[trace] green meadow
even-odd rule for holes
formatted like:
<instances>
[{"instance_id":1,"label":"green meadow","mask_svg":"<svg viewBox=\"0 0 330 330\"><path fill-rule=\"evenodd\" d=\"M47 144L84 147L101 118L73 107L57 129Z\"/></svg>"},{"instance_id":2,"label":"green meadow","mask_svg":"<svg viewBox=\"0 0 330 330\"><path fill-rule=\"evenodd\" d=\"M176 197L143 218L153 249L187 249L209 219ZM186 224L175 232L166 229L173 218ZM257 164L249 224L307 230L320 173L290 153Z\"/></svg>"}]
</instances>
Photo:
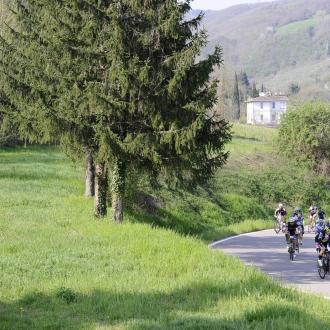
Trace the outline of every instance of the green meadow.
<instances>
[{"instance_id":1,"label":"green meadow","mask_svg":"<svg viewBox=\"0 0 330 330\"><path fill-rule=\"evenodd\" d=\"M277 202L282 200L293 206L297 203L303 207L308 205L310 198L319 197L326 209L330 205L326 178L314 176L303 166L283 159L276 153L276 130L234 125L234 139L228 147L231 155L227 164L208 184L193 191L162 189L155 193L142 180L128 187L125 221L123 225L116 225L107 220L96 220L92 215L93 201L83 198L83 168L70 162L58 148L44 146L0 150L0 293L0 329L244 329L328 329L330 320L327 300L280 286L255 269L246 267L239 261L209 249L207 243L220 238L238 233L267 228L271 225L271 215ZM135 191L140 191L143 198L137 198Z\"/></svg>"}]
</instances>

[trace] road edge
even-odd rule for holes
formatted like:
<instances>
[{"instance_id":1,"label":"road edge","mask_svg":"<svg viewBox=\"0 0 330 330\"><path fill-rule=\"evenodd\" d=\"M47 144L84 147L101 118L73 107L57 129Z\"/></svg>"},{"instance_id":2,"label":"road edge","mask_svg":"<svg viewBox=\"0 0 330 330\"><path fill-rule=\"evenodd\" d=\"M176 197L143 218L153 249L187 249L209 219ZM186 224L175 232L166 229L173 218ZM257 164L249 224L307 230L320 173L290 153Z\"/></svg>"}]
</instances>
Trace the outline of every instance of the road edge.
<instances>
[{"instance_id":1,"label":"road edge","mask_svg":"<svg viewBox=\"0 0 330 330\"><path fill-rule=\"evenodd\" d=\"M260 230L252 232L244 233L237 235L231 236L217 241L213 242L208 245L209 248L212 249L217 245L219 244L235 238L248 235L265 231L269 231L274 229L262 229L264 230Z\"/></svg>"},{"instance_id":2,"label":"road edge","mask_svg":"<svg viewBox=\"0 0 330 330\"><path fill-rule=\"evenodd\" d=\"M212 249L217 245L235 238L248 235L250 234L259 233L259 232L272 230L274 229L263 229L265 230L260 230L252 232L247 233L243 233L238 235L231 236L217 241L213 242L208 245L209 248ZM292 286L292 288L293 288L302 292L304 292L308 294L316 295L317 296L325 299L330 300L330 297L328 296L323 295L323 297L320 293L320 295L314 292L307 291L300 289L297 287ZM286 286L286 283L282 282L279 281L279 284L285 286ZM268 276L271 276L261 270L259 270ZM276 281L275 279L272 280Z\"/></svg>"}]
</instances>

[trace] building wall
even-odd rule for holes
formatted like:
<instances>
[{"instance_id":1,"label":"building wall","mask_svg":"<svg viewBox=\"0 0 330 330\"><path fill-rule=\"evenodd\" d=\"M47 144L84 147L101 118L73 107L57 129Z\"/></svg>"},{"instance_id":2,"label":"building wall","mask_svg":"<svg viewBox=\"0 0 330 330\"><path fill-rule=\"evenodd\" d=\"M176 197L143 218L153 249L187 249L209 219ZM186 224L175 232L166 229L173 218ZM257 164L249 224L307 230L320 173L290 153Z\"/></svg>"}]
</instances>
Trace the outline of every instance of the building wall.
<instances>
[{"instance_id":1,"label":"building wall","mask_svg":"<svg viewBox=\"0 0 330 330\"><path fill-rule=\"evenodd\" d=\"M251 102L247 103L247 124L270 125L279 125L281 116L286 112L287 108L287 103L284 101L278 101L270 102L265 102Z\"/></svg>"},{"instance_id":2,"label":"building wall","mask_svg":"<svg viewBox=\"0 0 330 330\"><path fill-rule=\"evenodd\" d=\"M254 119L254 111L253 113L254 106L252 102L248 102L250 103L247 103L247 124L255 124Z\"/></svg>"}]
</instances>

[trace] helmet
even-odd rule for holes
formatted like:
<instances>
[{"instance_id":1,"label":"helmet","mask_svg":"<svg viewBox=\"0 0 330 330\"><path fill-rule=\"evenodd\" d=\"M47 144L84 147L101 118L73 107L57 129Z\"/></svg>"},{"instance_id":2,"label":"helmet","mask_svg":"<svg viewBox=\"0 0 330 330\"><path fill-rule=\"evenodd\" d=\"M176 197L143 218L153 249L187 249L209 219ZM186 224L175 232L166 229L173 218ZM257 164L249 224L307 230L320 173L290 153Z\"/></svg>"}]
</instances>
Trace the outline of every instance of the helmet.
<instances>
[{"instance_id":1,"label":"helmet","mask_svg":"<svg viewBox=\"0 0 330 330\"><path fill-rule=\"evenodd\" d=\"M282 203L279 203L278 206L281 210L284 206Z\"/></svg>"},{"instance_id":2,"label":"helmet","mask_svg":"<svg viewBox=\"0 0 330 330\"><path fill-rule=\"evenodd\" d=\"M301 209L298 207L297 206L294 210L295 213L297 213L301 212Z\"/></svg>"}]
</instances>

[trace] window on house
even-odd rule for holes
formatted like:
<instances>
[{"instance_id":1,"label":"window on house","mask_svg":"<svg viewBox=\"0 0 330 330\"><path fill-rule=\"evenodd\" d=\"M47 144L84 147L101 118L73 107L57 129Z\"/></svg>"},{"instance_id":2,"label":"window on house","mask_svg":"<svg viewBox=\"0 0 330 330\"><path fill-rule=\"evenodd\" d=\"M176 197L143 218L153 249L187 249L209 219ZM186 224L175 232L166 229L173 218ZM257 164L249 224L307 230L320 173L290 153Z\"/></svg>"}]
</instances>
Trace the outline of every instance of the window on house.
<instances>
[{"instance_id":1,"label":"window on house","mask_svg":"<svg viewBox=\"0 0 330 330\"><path fill-rule=\"evenodd\" d=\"M260 103L260 108L263 109L263 102Z\"/></svg>"},{"instance_id":2,"label":"window on house","mask_svg":"<svg viewBox=\"0 0 330 330\"><path fill-rule=\"evenodd\" d=\"M272 104L273 109L274 109L276 105L274 101Z\"/></svg>"},{"instance_id":3,"label":"window on house","mask_svg":"<svg viewBox=\"0 0 330 330\"><path fill-rule=\"evenodd\" d=\"M273 113L272 116L272 121L275 122L276 120L276 113Z\"/></svg>"},{"instance_id":4,"label":"window on house","mask_svg":"<svg viewBox=\"0 0 330 330\"><path fill-rule=\"evenodd\" d=\"M261 113L260 117L260 120L263 121L263 115Z\"/></svg>"}]
</instances>

